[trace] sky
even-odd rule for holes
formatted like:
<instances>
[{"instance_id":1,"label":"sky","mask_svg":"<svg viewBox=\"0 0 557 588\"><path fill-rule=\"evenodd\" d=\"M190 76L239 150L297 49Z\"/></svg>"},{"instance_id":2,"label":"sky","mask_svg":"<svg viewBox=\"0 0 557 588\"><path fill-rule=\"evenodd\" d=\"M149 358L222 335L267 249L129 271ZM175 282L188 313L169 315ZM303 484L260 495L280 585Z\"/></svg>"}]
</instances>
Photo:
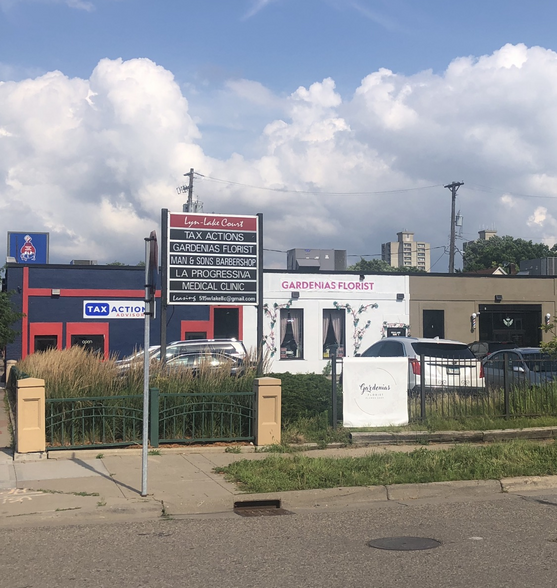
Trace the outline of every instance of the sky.
<instances>
[{"instance_id":1,"label":"sky","mask_svg":"<svg viewBox=\"0 0 557 588\"><path fill-rule=\"evenodd\" d=\"M8 231L50 233L50 263L68 263L75 258L136 264L144 259L144 239L155 229L160 236L161 209L180 212L187 197L176 189L188 183L185 173L194 168L194 193L207 213L250 215L263 213L266 268L286 268L286 251L295 248L346 249L349 263L380 257L381 243L396 240L398 231L413 231L416 240L430 242L432 272L447 272L451 205L450 182L462 182L455 205L463 220L457 231L456 267L461 266L462 244L486 229L551 246L557 242L557 40L557 4L548 0L471 0L461 3L438 0L53 0L0 0L0 265L5 258Z\"/></svg>"}]
</instances>

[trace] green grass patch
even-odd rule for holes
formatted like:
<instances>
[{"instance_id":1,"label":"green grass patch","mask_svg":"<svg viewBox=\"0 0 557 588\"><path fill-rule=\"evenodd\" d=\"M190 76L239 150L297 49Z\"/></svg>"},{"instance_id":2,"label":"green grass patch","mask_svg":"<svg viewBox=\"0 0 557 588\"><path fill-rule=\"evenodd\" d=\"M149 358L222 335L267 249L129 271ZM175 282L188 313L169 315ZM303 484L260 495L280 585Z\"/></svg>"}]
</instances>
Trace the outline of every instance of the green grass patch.
<instances>
[{"instance_id":1,"label":"green grass patch","mask_svg":"<svg viewBox=\"0 0 557 588\"><path fill-rule=\"evenodd\" d=\"M445 450L430 450L422 447L410 453L396 452L373 454L363 457L331 458L295 455L291 456L272 455L261 461L242 460L215 470L226 475L227 480L237 483L243 492L254 493L331 488L343 486L359 486L468 480L498 479L507 477L557 474L557 442L544 444L528 441L510 441L482 447L464 445Z\"/></svg>"},{"instance_id":2,"label":"green grass patch","mask_svg":"<svg viewBox=\"0 0 557 588\"><path fill-rule=\"evenodd\" d=\"M316 443L325 445L331 443L339 443L346 444L350 443L349 431L341 426L334 429L329 425L329 417L327 411L317 415L301 417L294 421L290 422L283 422L282 433L282 444L291 444Z\"/></svg>"}]
</instances>

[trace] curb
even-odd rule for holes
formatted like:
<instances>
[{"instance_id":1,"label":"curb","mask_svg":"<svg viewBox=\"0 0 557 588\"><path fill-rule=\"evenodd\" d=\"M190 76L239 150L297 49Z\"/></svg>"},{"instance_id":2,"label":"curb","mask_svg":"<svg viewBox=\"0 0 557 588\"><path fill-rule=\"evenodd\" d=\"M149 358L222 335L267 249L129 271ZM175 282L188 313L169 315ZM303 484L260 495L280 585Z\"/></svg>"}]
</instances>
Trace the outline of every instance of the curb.
<instances>
[{"instance_id":1,"label":"curb","mask_svg":"<svg viewBox=\"0 0 557 588\"><path fill-rule=\"evenodd\" d=\"M409 444L444 443L483 443L517 439L527 439L540 440L557 438L557 427L538 427L534 428L490 430L482 431L449 431L435 432L423 431L401 432L352 432L350 435L353 445Z\"/></svg>"},{"instance_id":2,"label":"curb","mask_svg":"<svg viewBox=\"0 0 557 588\"><path fill-rule=\"evenodd\" d=\"M470 480L437 482L418 484L409 484L356 487L339 487L331 489L292 491L273 493L251 494L239 494L233 497L233 503L272 500L279 500L283 509L310 508L342 508L372 502L405 502L426 499L468 499L486 497L499 494L518 494L542 490L552 490L557 488L557 476L531 476L533 477L507 478L496 480Z\"/></svg>"}]
</instances>

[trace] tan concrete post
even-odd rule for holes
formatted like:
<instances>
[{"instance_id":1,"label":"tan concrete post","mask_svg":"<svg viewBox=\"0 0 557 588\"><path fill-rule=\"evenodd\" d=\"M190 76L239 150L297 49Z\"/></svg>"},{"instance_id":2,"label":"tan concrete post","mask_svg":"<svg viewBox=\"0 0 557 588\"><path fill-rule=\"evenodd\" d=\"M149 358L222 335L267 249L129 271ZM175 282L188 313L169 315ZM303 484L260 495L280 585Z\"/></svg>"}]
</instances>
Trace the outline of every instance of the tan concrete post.
<instances>
[{"instance_id":1,"label":"tan concrete post","mask_svg":"<svg viewBox=\"0 0 557 588\"><path fill-rule=\"evenodd\" d=\"M255 417L256 422L255 427L255 446L261 446L275 444L279 444L281 440L281 380L276 378L264 377L255 379L254 384L254 388L256 404Z\"/></svg>"},{"instance_id":2,"label":"tan concrete post","mask_svg":"<svg viewBox=\"0 0 557 588\"><path fill-rule=\"evenodd\" d=\"M23 453L44 452L46 448L45 397L45 383L43 379L29 378L25 378L17 381L16 426L16 453Z\"/></svg>"},{"instance_id":3,"label":"tan concrete post","mask_svg":"<svg viewBox=\"0 0 557 588\"><path fill-rule=\"evenodd\" d=\"M17 364L17 360L7 360L6 363L6 371L5 378L6 386L8 382L11 369Z\"/></svg>"}]
</instances>

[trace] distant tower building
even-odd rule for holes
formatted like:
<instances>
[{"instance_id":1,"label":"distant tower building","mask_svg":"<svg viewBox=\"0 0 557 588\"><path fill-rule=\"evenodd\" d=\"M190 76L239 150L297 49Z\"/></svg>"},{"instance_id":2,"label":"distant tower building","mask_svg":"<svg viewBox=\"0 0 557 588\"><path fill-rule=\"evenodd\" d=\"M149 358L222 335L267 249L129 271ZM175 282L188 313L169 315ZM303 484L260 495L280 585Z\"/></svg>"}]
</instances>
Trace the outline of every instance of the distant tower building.
<instances>
[{"instance_id":1,"label":"distant tower building","mask_svg":"<svg viewBox=\"0 0 557 588\"><path fill-rule=\"evenodd\" d=\"M382 260L386 262L393 267L415 267L426 272L430 272L430 243L418 242L414 241L414 232L402 231L397 233L398 241L385 243L381 245L381 250Z\"/></svg>"},{"instance_id":2,"label":"distant tower building","mask_svg":"<svg viewBox=\"0 0 557 588\"><path fill-rule=\"evenodd\" d=\"M497 230L495 229L488 229L486 230L482 230L478 231L479 239L478 237L477 241L482 241L488 240L497 234ZM467 247L469 245L476 242L476 241L469 241L463 243L463 249L465 250Z\"/></svg>"}]
</instances>

